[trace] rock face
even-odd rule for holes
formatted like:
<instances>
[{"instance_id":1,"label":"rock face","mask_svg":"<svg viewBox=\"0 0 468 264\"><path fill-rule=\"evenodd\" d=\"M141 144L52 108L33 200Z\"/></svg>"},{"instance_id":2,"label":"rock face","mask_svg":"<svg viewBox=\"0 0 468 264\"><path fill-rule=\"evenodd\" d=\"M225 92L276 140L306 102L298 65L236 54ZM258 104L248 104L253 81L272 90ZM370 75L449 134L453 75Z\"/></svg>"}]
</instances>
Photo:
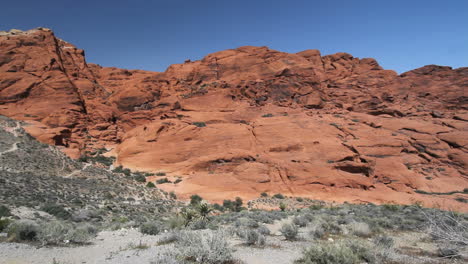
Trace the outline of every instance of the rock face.
<instances>
[{"instance_id":1,"label":"rock face","mask_svg":"<svg viewBox=\"0 0 468 264\"><path fill-rule=\"evenodd\" d=\"M85 152L105 147L117 158L117 164L136 170L157 172L164 171L169 179L182 179L178 184L161 184L161 188L176 192L181 198L197 193L210 200L218 200L240 196L247 199L256 197L262 192L308 197L317 199L354 202L401 203L421 202L428 206L440 206L446 208L468 208L462 189L468 188L468 68L454 68L430 65L398 75L394 71L382 69L373 58L358 59L346 53L323 56L316 50L308 50L294 54L280 52L264 47L242 47L210 54L201 60L172 65L163 73L103 67L86 63L83 51L56 37L50 30L40 28L36 30L0 32L0 114L29 122L28 132L42 142L59 146L71 157L77 157ZM426 194L433 192L444 193L458 191L454 194Z\"/></svg>"}]
</instances>

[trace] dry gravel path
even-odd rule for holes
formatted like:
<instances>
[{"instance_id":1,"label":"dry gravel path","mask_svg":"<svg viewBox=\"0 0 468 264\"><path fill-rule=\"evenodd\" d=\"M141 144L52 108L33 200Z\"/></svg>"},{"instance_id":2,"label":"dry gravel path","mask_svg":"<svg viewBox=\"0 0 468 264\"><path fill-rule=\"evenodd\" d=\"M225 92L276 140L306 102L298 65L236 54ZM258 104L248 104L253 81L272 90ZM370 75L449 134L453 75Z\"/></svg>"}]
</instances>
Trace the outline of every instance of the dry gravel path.
<instances>
[{"instance_id":1,"label":"dry gravel path","mask_svg":"<svg viewBox=\"0 0 468 264\"><path fill-rule=\"evenodd\" d=\"M0 264L52 264L55 258L56 263L65 264L105 264L109 263L116 264L149 264L154 259L158 252L162 252L171 248L172 244L159 246L158 247L157 243L161 235L155 236L143 235L138 230L132 229L125 229L114 231L106 231L100 232L96 238L92 240L90 245L63 247L38 247L33 245L16 243L0 243ZM249 247L243 245L241 240L235 239L230 239L229 241L234 251L233 254L235 258L247 264L284 264L291 263L300 256L303 247L307 246L307 242L303 241L295 242L286 242L279 236L268 236L267 241L267 246L263 248ZM149 247L146 249L137 249L135 246L141 243Z\"/></svg>"}]
</instances>

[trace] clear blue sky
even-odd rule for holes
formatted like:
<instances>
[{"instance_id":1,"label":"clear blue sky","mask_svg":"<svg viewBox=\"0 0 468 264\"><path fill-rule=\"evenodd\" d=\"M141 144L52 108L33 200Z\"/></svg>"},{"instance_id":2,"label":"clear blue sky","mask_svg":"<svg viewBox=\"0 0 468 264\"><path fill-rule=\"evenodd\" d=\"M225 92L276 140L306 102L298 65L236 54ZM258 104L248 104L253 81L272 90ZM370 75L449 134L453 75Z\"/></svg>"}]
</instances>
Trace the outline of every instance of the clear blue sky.
<instances>
[{"instance_id":1,"label":"clear blue sky","mask_svg":"<svg viewBox=\"0 0 468 264\"><path fill-rule=\"evenodd\" d=\"M265 46L281 51L296 52L308 49L319 49L323 55L344 51L358 57L374 57L385 68L402 72L429 64L436 64L457 67L468 66L468 0L390 0L330 0L326 1L264 0L170 0L164 1L122 0L57 0L3 1L1 5L0 30L15 28L24 30L41 26L53 29L57 36L85 50L88 62L124 68L163 71L172 63L181 63L186 59L199 59L212 52L246 45Z\"/></svg>"}]
</instances>

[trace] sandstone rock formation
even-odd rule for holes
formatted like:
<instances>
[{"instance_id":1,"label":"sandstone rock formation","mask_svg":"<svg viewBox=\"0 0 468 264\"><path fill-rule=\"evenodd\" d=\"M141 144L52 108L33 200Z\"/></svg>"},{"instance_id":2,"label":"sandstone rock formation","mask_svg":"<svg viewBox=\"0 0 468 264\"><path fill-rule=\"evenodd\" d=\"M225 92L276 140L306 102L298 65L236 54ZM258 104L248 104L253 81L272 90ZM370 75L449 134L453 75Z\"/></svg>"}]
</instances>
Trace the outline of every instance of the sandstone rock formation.
<instances>
[{"instance_id":1,"label":"sandstone rock formation","mask_svg":"<svg viewBox=\"0 0 468 264\"><path fill-rule=\"evenodd\" d=\"M117 159L117 164L136 170L157 172L164 171L170 180L181 179L177 184L163 184L159 186L184 198L195 193L214 201L240 196L250 200L262 192L277 193L343 202L411 203L421 202L428 206L468 209L467 198L468 178L468 67L455 69L431 65L400 74L382 68L373 58L360 59L344 53L322 56L318 50L308 50L294 54L280 52L264 47L243 47L209 54L201 60L171 66L163 73L103 67L86 63L83 51L58 38L48 29L39 28L35 30L0 32L0 114L29 122L28 132L42 142L62 146L65 153L75 158L88 151L106 147Z\"/></svg>"}]
</instances>

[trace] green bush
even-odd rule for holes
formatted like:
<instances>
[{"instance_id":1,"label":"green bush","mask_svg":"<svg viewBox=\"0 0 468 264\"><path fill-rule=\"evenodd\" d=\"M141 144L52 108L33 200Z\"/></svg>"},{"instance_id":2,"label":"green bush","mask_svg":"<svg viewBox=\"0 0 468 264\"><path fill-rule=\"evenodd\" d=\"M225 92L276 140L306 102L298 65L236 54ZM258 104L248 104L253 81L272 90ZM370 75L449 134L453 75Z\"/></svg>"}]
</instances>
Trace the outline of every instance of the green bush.
<instances>
[{"instance_id":1,"label":"green bush","mask_svg":"<svg viewBox=\"0 0 468 264\"><path fill-rule=\"evenodd\" d=\"M278 193L279 194L275 194L271 197L278 199L284 199L285 198L282 194Z\"/></svg>"},{"instance_id":2,"label":"green bush","mask_svg":"<svg viewBox=\"0 0 468 264\"><path fill-rule=\"evenodd\" d=\"M6 217L11 216L11 212L9 208L4 205L0 205L0 218L2 217Z\"/></svg>"},{"instance_id":3,"label":"green bush","mask_svg":"<svg viewBox=\"0 0 468 264\"><path fill-rule=\"evenodd\" d=\"M269 113L267 114L262 115L262 117L266 118L271 117L273 117L273 114Z\"/></svg>"},{"instance_id":4,"label":"green bush","mask_svg":"<svg viewBox=\"0 0 468 264\"><path fill-rule=\"evenodd\" d=\"M190 199L190 205L194 206L199 204L203 199L202 197L196 194L195 194L191 196Z\"/></svg>"},{"instance_id":5,"label":"green bush","mask_svg":"<svg viewBox=\"0 0 468 264\"><path fill-rule=\"evenodd\" d=\"M116 167L113 171L113 172L118 173L123 173L125 176L129 177L127 176L131 176L131 170L127 168L124 169L123 166L119 165L121 166Z\"/></svg>"},{"instance_id":6,"label":"green bush","mask_svg":"<svg viewBox=\"0 0 468 264\"><path fill-rule=\"evenodd\" d=\"M9 241L13 241L17 242L24 241L31 241L36 239L38 231L38 225L32 221L28 220L19 220L10 224L7 229L8 237Z\"/></svg>"},{"instance_id":7,"label":"green bush","mask_svg":"<svg viewBox=\"0 0 468 264\"><path fill-rule=\"evenodd\" d=\"M314 243L311 247L304 251L302 257L294 262L296 264L355 264L360 263L360 259L358 257L351 248L341 243Z\"/></svg>"},{"instance_id":8,"label":"green bush","mask_svg":"<svg viewBox=\"0 0 468 264\"><path fill-rule=\"evenodd\" d=\"M160 233L162 229L162 225L160 223L154 222L145 222L147 223L143 223L140 227L140 232L143 234L152 235L156 235Z\"/></svg>"},{"instance_id":9,"label":"green bush","mask_svg":"<svg viewBox=\"0 0 468 264\"><path fill-rule=\"evenodd\" d=\"M68 239L68 233L72 228L72 227L60 221L52 221L50 222L44 222L39 226L39 230L37 234L37 239L44 245L58 245L64 243L64 241Z\"/></svg>"},{"instance_id":10,"label":"green bush","mask_svg":"<svg viewBox=\"0 0 468 264\"><path fill-rule=\"evenodd\" d=\"M298 217L294 217L292 221L293 223L294 224L300 227L305 227L309 222L308 218L307 218L303 216L296 216Z\"/></svg>"},{"instance_id":11,"label":"green bush","mask_svg":"<svg viewBox=\"0 0 468 264\"><path fill-rule=\"evenodd\" d=\"M4 219L0 219L0 232L2 232L7 229L8 226L11 222L11 220L6 218Z\"/></svg>"},{"instance_id":12,"label":"green bush","mask_svg":"<svg viewBox=\"0 0 468 264\"><path fill-rule=\"evenodd\" d=\"M155 188L156 187L154 183L152 182L148 182L146 186L150 188Z\"/></svg>"},{"instance_id":13,"label":"green bush","mask_svg":"<svg viewBox=\"0 0 468 264\"><path fill-rule=\"evenodd\" d=\"M204 122L193 122L192 124L196 126L197 127L201 127L199 128L203 127L206 127L206 123Z\"/></svg>"},{"instance_id":14,"label":"green bush","mask_svg":"<svg viewBox=\"0 0 468 264\"><path fill-rule=\"evenodd\" d=\"M161 178L163 179L159 179L155 182L158 184L171 183L171 181L170 181L166 178Z\"/></svg>"},{"instance_id":15,"label":"green bush","mask_svg":"<svg viewBox=\"0 0 468 264\"><path fill-rule=\"evenodd\" d=\"M288 240L296 240L298 233L298 227L292 224L287 224L287 223L282 225L279 231L281 232L284 237Z\"/></svg>"},{"instance_id":16,"label":"green bush","mask_svg":"<svg viewBox=\"0 0 468 264\"><path fill-rule=\"evenodd\" d=\"M232 255L232 251L229 247L227 242L224 238L223 234L218 232L212 233L192 233L186 232L181 234L179 241L176 244L176 251L178 249L180 258L190 262L209 264L224 264L233 263L234 260Z\"/></svg>"},{"instance_id":17,"label":"green bush","mask_svg":"<svg viewBox=\"0 0 468 264\"><path fill-rule=\"evenodd\" d=\"M352 234L361 237L370 237L372 233L367 223L359 222L354 222L349 225L350 230Z\"/></svg>"},{"instance_id":18,"label":"green bush","mask_svg":"<svg viewBox=\"0 0 468 264\"><path fill-rule=\"evenodd\" d=\"M68 238L71 242L79 244L83 244L88 242L90 240L95 237L97 233L97 229L93 226L89 224L82 224L73 229L68 232Z\"/></svg>"},{"instance_id":19,"label":"green bush","mask_svg":"<svg viewBox=\"0 0 468 264\"><path fill-rule=\"evenodd\" d=\"M281 202L279 206L279 209L283 212L286 210L287 206L285 203Z\"/></svg>"},{"instance_id":20,"label":"green bush","mask_svg":"<svg viewBox=\"0 0 468 264\"><path fill-rule=\"evenodd\" d=\"M71 216L71 215L62 205L54 204L46 204L41 207L41 210L55 216L55 217L66 220L67 218L68 220Z\"/></svg>"},{"instance_id":21,"label":"green bush","mask_svg":"<svg viewBox=\"0 0 468 264\"><path fill-rule=\"evenodd\" d=\"M263 235L256 231L251 229L248 229L244 231L242 237L247 245L251 245L264 246L266 242L266 238Z\"/></svg>"},{"instance_id":22,"label":"green bush","mask_svg":"<svg viewBox=\"0 0 468 264\"><path fill-rule=\"evenodd\" d=\"M268 194L265 192L263 192L259 195L261 195L261 197L268 197Z\"/></svg>"},{"instance_id":23,"label":"green bush","mask_svg":"<svg viewBox=\"0 0 468 264\"><path fill-rule=\"evenodd\" d=\"M136 174L134 177L134 179L135 181L143 183L146 182L146 177L144 175L140 174Z\"/></svg>"}]
</instances>

